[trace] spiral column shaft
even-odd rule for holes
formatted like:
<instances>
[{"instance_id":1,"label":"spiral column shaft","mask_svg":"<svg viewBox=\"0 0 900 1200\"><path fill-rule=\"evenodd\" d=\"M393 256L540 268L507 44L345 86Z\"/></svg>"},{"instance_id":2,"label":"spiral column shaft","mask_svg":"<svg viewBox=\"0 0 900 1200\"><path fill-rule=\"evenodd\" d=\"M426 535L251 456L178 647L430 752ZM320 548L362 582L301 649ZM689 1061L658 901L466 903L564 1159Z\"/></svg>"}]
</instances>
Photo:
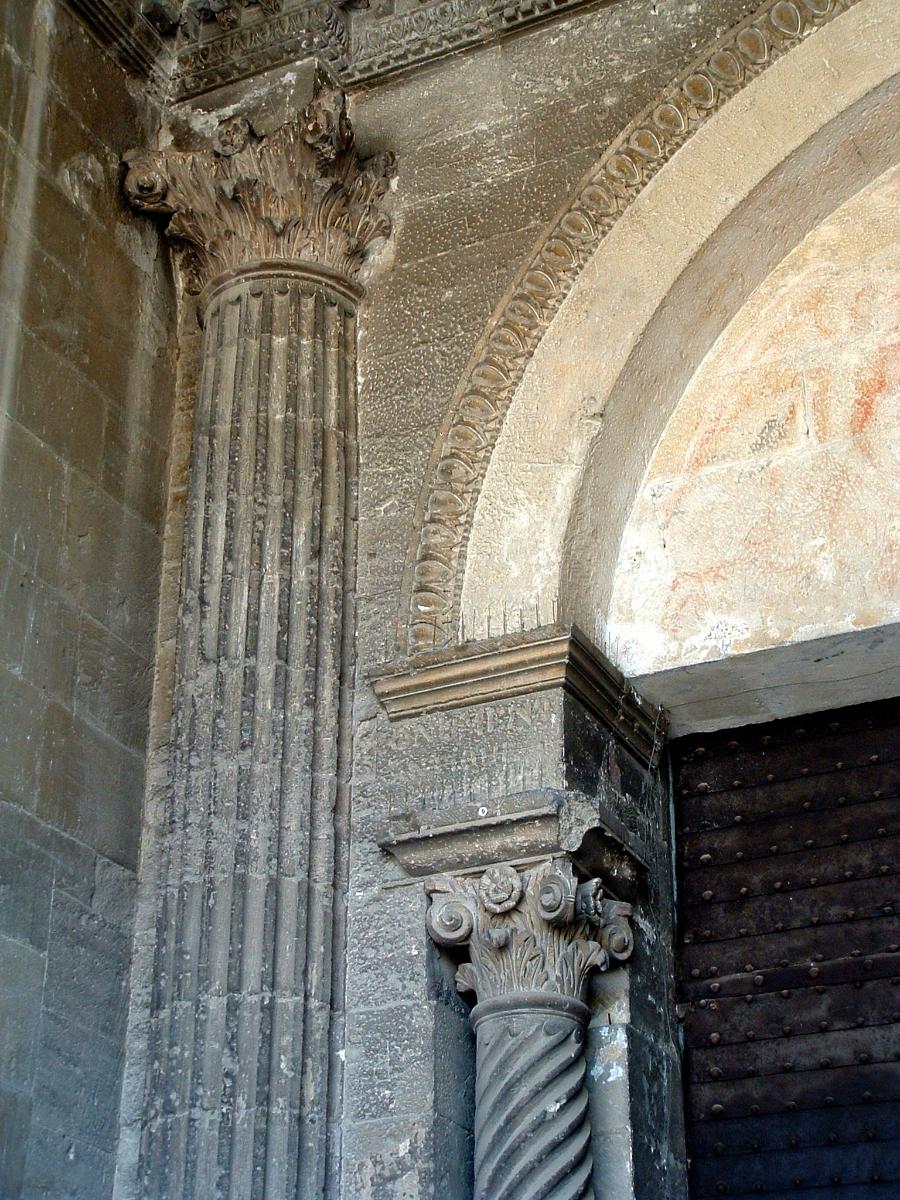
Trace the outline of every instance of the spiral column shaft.
<instances>
[{"instance_id":1,"label":"spiral column shaft","mask_svg":"<svg viewBox=\"0 0 900 1200\"><path fill-rule=\"evenodd\" d=\"M555 998L552 1004L539 992L485 1002L475 1007L472 1017L476 1032L475 1200L593 1200L591 1143L583 1036L589 1011L577 999Z\"/></svg>"}]
</instances>

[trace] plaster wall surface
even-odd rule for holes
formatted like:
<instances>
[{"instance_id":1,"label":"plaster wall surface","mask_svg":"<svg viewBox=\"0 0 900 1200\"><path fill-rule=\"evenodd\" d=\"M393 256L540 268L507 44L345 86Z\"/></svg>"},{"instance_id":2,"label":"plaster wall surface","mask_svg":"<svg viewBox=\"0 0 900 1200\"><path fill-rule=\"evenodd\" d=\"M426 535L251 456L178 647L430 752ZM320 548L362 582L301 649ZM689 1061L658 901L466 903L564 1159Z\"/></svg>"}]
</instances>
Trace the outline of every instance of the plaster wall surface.
<instances>
[{"instance_id":1,"label":"plaster wall surface","mask_svg":"<svg viewBox=\"0 0 900 1200\"><path fill-rule=\"evenodd\" d=\"M152 669L171 400L171 287L155 233L135 222L119 196L121 151L145 139L157 120L143 97L103 55L61 4L13 2L0 6L0 639L0 1194L6 1200L75 1197L101 1200L110 1194L124 1041L126 992Z\"/></svg>"},{"instance_id":2,"label":"plaster wall surface","mask_svg":"<svg viewBox=\"0 0 900 1200\"><path fill-rule=\"evenodd\" d=\"M632 675L895 622L900 614L900 551L896 524L900 415L900 168L894 168L845 204L806 238L759 287L713 346L682 397L653 456L626 527L616 571L609 630L625 672Z\"/></svg>"}]
</instances>

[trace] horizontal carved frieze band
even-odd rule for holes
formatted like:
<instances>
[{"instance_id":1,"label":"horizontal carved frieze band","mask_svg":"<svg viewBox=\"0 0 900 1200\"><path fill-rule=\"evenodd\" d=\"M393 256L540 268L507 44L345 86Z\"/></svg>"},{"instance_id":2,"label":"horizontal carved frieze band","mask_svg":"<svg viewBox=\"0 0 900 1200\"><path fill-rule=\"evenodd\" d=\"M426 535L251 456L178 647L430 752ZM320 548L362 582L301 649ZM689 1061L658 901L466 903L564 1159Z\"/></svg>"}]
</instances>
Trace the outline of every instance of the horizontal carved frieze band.
<instances>
[{"instance_id":1,"label":"horizontal carved frieze band","mask_svg":"<svg viewBox=\"0 0 900 1200\"><path fill-rule=\"evenodd\" d=\"M354 13L351 31L345 8L341 3L313 4L286 12L278 12L236 29L229 25L224 33L182 48L177 57L172 85L173 99L187 99L264 70L293 62L303 53L313 54L327 62L343 84L370 82L456 51L479 44L559 14L582 8L594 0L440 0L419 6L408 12L383 18L365 10Z\"/></svg>"},{"instance_id":2,"label":"horizontal carved frieze band","mask_svg":"<svg viewBox=\"0 0 900 1200\"><path fill-rule=\"evenodd\" d=\"M305 7L280 14L183 49L178 54L171 86L172 99L181 100L248 77L271 68L294 62L312 54L326 63L342 78L347 65L349 45L346 15L340 4L314 3Z\"/></svg>"},{"instance_id":3,"label":"horizontal carved frieze band","mask_svg":"<svg viewBox=\"0 0 900 1200\"><path fill-rule=\"evenodd\" d=\"M473 45L487 42L497 37L559 14L585 7L593 0L488 0L441 0L437 4L424 5L412 11L381 20L359 20L353 26L350 58L345 77L349 83L368 82Z\"/></svg>"},{"instance_id":4,"label":"horizontal carved frieze band","mask_svg":"<svg viewBox=\"0 0 900 1200\"><path fill-rule=\"evenodd\" d=\"M373 689L391 719L407 718L426 713L494 701L558 687L573 695L646 765L652 762L664 735L665 723L662 711L642 700L600 651L575 627L550 626L522 633L510 634L485 642L468 643L444 652L427 653L399 663L387 665L369 674Z\"/></svg>"},{"instance_id":5,"label":"horizontal carved frieze band","mask_svg":"<svg viewBox=\"0 0 900 1200\"><path fill-rule=\"evenodd\" d=\"M450 404L447 417L436 442L417 509L417 536L407 566L400 612L401 642L411 654L421 648L450 644L459 634L461 593L467 547L478 496L509 405L544 333L579 275L611 228L665 163L724 104L767 67L858 0L770 0L704 52L612 144L582 181L559 217L542 236L486 326Z\"/></svg>"}]
</instances>

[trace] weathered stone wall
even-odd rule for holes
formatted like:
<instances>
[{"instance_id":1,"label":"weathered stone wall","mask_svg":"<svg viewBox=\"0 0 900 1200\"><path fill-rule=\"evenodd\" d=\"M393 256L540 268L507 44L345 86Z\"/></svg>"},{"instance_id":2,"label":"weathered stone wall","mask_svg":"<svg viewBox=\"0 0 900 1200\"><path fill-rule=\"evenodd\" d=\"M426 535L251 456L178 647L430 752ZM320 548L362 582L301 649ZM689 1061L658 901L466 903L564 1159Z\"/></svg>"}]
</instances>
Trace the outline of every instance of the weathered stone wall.
<instances>
[{"instance_id":1,"label":"weathered stone wall","mask_svg":"<svg viewBox=\"0 0 900 1200\"><path fill-rule=\"evenodd\" d=\"M2 170L0 278L0 929L0 1194L7 1200L23 1197L107 1197L111 1188L124 1034L126 989L139 836L171 402L171 287L153 230L134 219L119 195L121 152L146 138L155 117L139 91L108 61L62 5L13 1L0 9L0 106Z\"/></svg>"},{"instance_id":2,"label":"weathered stone wall","mask_svg":"<svg viewBox=\"0 0 900 1200\"><path fill-rule=\"evenodd\" d=\"M153 224L128 212L119 196L119 156L132 145L152 146L157 123L151 108L65 14L46 1L5 7L3 219L9 232L0 268L8 351L0 368L0 565L4 569L3 706L3 883L7 924L0 931L0 992L6 1036L0 1057L0 1101L7 1130L0 1152L0 1194L102 1198L109 1194L124 1033L124 987L131 932L154 631L159 633L148 816L154 819L165 782L187 457L196 384L196 311L183 306L177 426L170 452L173 293ZM377 846L386 821L405 812L436 818L453 805L490 809L511 793L546 788L598 791L606 770L619 770L621 823L653 843L649 884L636 909L638 955L594 1000L591 1072L600 1200L679 1196L678 1068L666 958L672 912L665 796L601 754L601 736L548 693L390 725L364 680L368 670L394 653L404 567L415 531L415 507L438 430L479 334L536 239L610 141L700 50L755 7L754 0L691 4L621 0L356 93L350 105L361 151L395 150L400 168L392 201L395 232L375 267L360 317L358 629L350 880L344 1102L333 1136L343 1139L343 1177L327 1181L331 1200L463 1200L470 1186L473 1048L466 1007L454 992L451 967L425 936L425 894ZM491 618L479 613L480 636L517 624L518 592ZM546 464L536 459L520 469L521 492L540 491ZM138 1098L143 1065L137 1055L126 1087ZM137 950L152 955L154 928L141 928ZM518 615L526 627L553 617L529 608ZM160 579L166 610L156 626Z\"/></svg>"}]
</instances>

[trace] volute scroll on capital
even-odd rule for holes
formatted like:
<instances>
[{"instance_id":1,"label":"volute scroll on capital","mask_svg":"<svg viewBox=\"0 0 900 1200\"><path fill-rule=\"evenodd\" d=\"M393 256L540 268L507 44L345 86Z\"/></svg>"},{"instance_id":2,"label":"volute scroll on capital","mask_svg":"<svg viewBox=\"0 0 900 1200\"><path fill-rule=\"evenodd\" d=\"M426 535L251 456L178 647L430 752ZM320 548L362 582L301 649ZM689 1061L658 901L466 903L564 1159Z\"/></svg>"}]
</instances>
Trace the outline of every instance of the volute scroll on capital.
<instances>
[{"instance_id":1,"label":"volute scroll on capital","mask_svg":"<svg viewBox=\"0 0 900 1200\"><path fill-rule=\"evenodd\" d=\"M468 946L471 961L460 966L455 979L460 992L475 991L479 1003L527 992L584 1001L591 971L603 970L630 957L633 949L630 905L605 897L600 879L577 884L570 862L556 859L522 872L510 865L491 866L477 879L439 874L424 882L430 901L425 923L430 937L441 946Z\"/></svg>"},{"instance_id":2,"label":"volute scroll on capital","mask_svg":"<svg viewBox=\"0 0 900 1200\"><path fill-rule=\"evenodd\" d=\"M127 199L137 210L169 216L165 233L179 244L186 289L194 295L221 276L260 263L305 264L353 282L372 245L390 235L391 222L381 203L395 171L393 154L362 160L357 153L342 91L320 91L298 117L263 137L256 135L247 119L239 115L221 122L211 147L195 150L128 151L125 158L128 169L123 185Z\"/></svg>"}]
</instances>

